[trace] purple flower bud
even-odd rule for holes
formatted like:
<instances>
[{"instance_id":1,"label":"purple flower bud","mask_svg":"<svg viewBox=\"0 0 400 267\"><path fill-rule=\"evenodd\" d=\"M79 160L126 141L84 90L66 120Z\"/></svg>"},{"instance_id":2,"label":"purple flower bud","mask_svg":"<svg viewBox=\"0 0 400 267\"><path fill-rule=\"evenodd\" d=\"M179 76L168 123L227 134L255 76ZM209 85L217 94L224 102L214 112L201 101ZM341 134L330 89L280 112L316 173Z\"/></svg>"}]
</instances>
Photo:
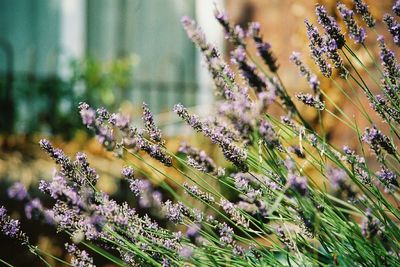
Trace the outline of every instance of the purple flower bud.
<instances>
[{"instance_id":1,"label":"purple flower bud","mask_svg":"<svg viewBox=\"0 0 400 267\"><path fill-rule=\"evenodd\" d=\"M265 120L261 120L260 122L259 131L260 135L267 146L268 148L273 149L275 148L279 150L279 151L283 151L282 145L280 144L278 136L270 123Z\"/></svg>"}]
</instances>

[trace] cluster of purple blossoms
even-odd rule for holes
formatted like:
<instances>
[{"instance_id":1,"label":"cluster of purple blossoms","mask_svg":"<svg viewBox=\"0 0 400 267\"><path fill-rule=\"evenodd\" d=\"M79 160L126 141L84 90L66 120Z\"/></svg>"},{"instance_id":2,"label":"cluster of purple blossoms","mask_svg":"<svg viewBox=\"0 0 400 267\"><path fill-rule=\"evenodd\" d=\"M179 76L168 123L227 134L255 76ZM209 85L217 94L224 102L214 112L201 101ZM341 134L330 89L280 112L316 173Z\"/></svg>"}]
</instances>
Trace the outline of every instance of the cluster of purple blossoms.
<instances>
[{"instance_id":1,"label":"cluster of purple blossoms","mask_svg":"<svg viewBox=\"0 0 400 267\"><path fill-rule=\"evenodd\" d=\"M138 200L139 207L144 208L148 208L155 207L160 208L162 200L162 196L161 192L154 190L152 185L149 180L141 179L134 179L134 172L132 167L127 166L122 169L121 173L123 177L127 179L129 184L129 187L135 196L139 197L139 202Z\"/></svg>"},{"instance_id":2,"label":"cluster of purple blossoms","mask_svg":"<svg viewBox=\"0 0 400 267\"><path fill-rule=\"evenodd\" d=\"M185 190L186 193L192 196L201 200L206 203L210 204L214 203L214 197L209 193L204 192L197 187L196 185L192 185L192 186L187 183L184 183L183 186Z\"/></svg>"},{"instance_id":3,"label":"cluster of purple blossoms","mask_svg":"<svg viewBox=\"0 0 400 267\"><path fill-rule=\"evenodd\" d=\"M220 23L224 30L226 39L228 39L236 46L240 46L244 47L245 45L244 39L245 37L245 33L242 28L238 25L235 25L234 27L230 25L228 15L224 12L218 11L216 8L215 13L215 17L219 23Z\"/></svg>"},{"instance_id":4,"label":"cluster of purple blossoms","mask_svg":"<svg viewBox=\"0 0 400 267\"><path fill-rule=\"evenodd\" d=\"M245 46L244 37L245 39L246 35L242 28L238 25L232 26L230 25L228 15L224 12L216 9L214 13L214 16L224 29L225 33L225 38L229 40L231 42L236 46Z\"/></svg>"},{"instance_id":5,"label":"cluster of purple blossoms","mask_svg":"<svg viewBox=\"0 0 400 267\"><path fill-rule=\"evenodd\" d=\"M231 202L223 198L221 198L220 201L220 205L222 208L237 225L239 225L245 228L249 227L249 221L243 216L235 205Z\"/></svg>"},{"instance_id":6,"label":"cluster of purple blossoms","mask_svg":"<svg viewBox=\"0 0 400 267\"><path fill-rule=\"evenodd\" d=\"M357 193L351 184L352 183L349 183L347 174L344 170L337 168L329 167L327 170L327 177L335 190L335 192L341 196L341 200L346 198L350 200L350 201L354 201L357 195Z\"/></svg>"},{"instance_id":7,"label":"cluster of purple blossoms","mask_svg":"<svg viewBox=\"0 0 400 267\"><path fill-rule=\"evenodd\" d=\"M239 46L231 53L233 63L238 65L239 69L240 69L241 73L246 80L250 86L256 90L256 92L264 92L267 86L265 77L259 73L257 73L257 70L254 64L250 62L247 58L245 49L243 47Z\"/></svg>"},{"instance_id":8,"label":"cluster of purple blossoms","mask_svg":"<svg viewBox=\"0 0 400 267\"><path fill-rule=\"evenodd\" d=\"M340 32L340 29L336 21L332 16L328 15L328 14L324 6L320 5L316 5L315 11L318 17L318 22L324 29L328 36L336 42L337 49L341 49L344 45L345 43L345 39L344 35Z\"/></svg>"},{"instance_id":9,"label":"cluster of purple blossoms","mask_svg":"<svg viewBox=\"0 0 400 267\"><path fill-rule=\"evenodd\" d=\"M319 95L320 93L320 83L317 76L313 73L310 70L307 66L305 66L300 57L300 53L294 51L290 57L290 60L297 66L301 75L301 76L305 77L311 89L313 90L314 94Z\"/></svg>"},{"instance_id":10,"label":"cluster of purple blossoms","mask_svg":"<svg viewBox=\"0 0 400 267\"><path fill-rule=\"evenodd\" d=\"M387 191L389 191L393 189L393 187L397 187L399 186L398 179L397 175L392 171L385 167L382 167L380 171L376 172L376 175L379 180L384 186Z\"/></svg>"},{"instance_id":11,"label":"cluster of purple blossoms","mask_svg":"<svg viewBox=\"0 0 400 267\"><path fill-rule=\"evenodd\" d=\"M344 157L339 157L340 159L349 163L354 171L355 175L359 178L361 182L367 185L371 185L371 178L369 174L365 169L367 168L365 163L365 159L362 157L356 154L356 152L348 147L349 146L343 146L343 151L345 155Z\"/></svg>"},{"instance_id":12,"label":"cluster of purple blossoms","mask_svg":"<svg viewBox=\"0 0 400 267\"><path fill-rule=\"evenodd\" d=\"M89 256L89 254L84 250L79 250L75 244L71 244L65 243L65 247L68 253L72 255L71 264L74 267L96 267L93 263L93 258Z\"/></svg>"},{"instance_id":13,"label":"cluster of purple blossoms","mask_svg":"<svg viewBox=\"0 0 400 267\"><path fill-rule=\"evenodd\" d=\"M383 20L385 23L387 27L393 38L393 42L398 46L400 46L400 25L394 17L388 14L385 14L383 18Z\"/></svg>"},{"instance_id":14,"label":"cluster of purple blossoms","mask_svg":"<svg viewBox=\"0 0 400 267\"><path fill-rule=\"evenodd\" d=\"M310 42L309 47L311 56L314 61L319 68L321 72L324 76L329 78L332 74L332 70L330 64L326 61L325 56L325 50L324 41L320 35L317 28L311 24L308 20L305 20L305 22L307 30L307 35Z\"/></svg>"},{"instance_id":15,"label":"cluster of purple blossoms","mask_svg":"<svg viewBox=\"0 0 400 267\"><path fill-rule=\"evenodd\" d=\"M193 167L203 172L217 175L218 176L222 176L224 172L225 171L221 168L217 167L213 160L208 156L204 150L200 150L194 147L193 147L186 143L181 143L180 147L179 147L178 151L187 155L188 159L188 164Z\"/></svg>"},{"instance_id":16,"label":"cluster of purple blossoms","mask_svg":"<svg viewBox=\"0 0 400 267\"><path fill-rule=\"evenodd\" d=\"M394 5L393 4L392 10L396 15L400 17L400 0L397 0Z\"/></svg>"},{"instance_id":17,"label":"cluster of purple blossoms","mask_svg":"<svg viewBox=\"0 0 400 267\"><path fill-rule=\"evenodd\" d=\"M380 51L380 55L381 63L383 67L384 73L385 78L389 80L392 84L393 85L395 85L400 78L400 67L396 59L396 57L395 53L388 48L385 43L383 36L379 36L377 40L379 44Z\"/></svg>"},{"instance_id":18,"label":"cluster of purple blossoms","mask_svg":"<svg viewBox=\"0 0 400 267\"><path fill-rule=\"evenodd\" d=\"M190 209L181 202L173 203L169 200L168 199L165 203L164 201L162 208L164 212L166 218L172 222L172 223L179 224L183 223L185 217L187 217L192 220L196 223L200 223L203 219L203 215L202 212L196 209Z\"/></svg>"},{"instance_id":19,"label":"cluster of purple blossoms","mask_svg":"<svg viewBox=\"0 0 400 267\"><path fill-rule=\"evenodd\" d=\"M149 109L147 104L145 103L144 102L142 106L143 110L143 116L142 118L144 122L145 126L146 129L149 135L150 139L151 140L157 143L162 143L162 138L161 131L155 124L153 115Z\"/></svg>"},{"instance_id":20,"label":"cluster of purple blossoms","mask_svg":"<svg viewBox=\"0 0 400 267\"><path fill-rule=\"evenodd\" d=\"M35 198L31 200L25 205L24 211L25 209L25 215L27 218L28 219L36 218L40 218L45 212L44 208L39 198ZM49 222L48 219L47 222Z\"/></svg>"},{"instance_id":21,"label":"cluster of purple blossoms","mask_svg":"<svg viewBox=\"0 0 400 267\"><path fill-rule=\"evenodd\" d=\"M247 153L241 148L234 143L232 139L210 127L205 123L200 120L197 116L190 115L186 108L182 104L178 104L174 106L174 112L179 116L198 132L202 132L205 136L209 137L213 143L219 145L226 159L230 161L238 167L239 169L247 171L248 167L246 163Z\"/></svg>"},{"instance_id":22,"label":"cluster of purple blossoms","mask_svg":"<svg viewBox=\"0 0 400 267\"><path fill-rule=\"evenodd\" d=\"M166 154L161 146L164 141L156 141L161 139L161 133L154 123L153 117L146 105L143 105L144 111L143 119L152 141L157 142L154 144L143 137L143 130L139 131L135 128L130 126L129 119L125 116L119 113L115 113L111 114L103 108L99 108L97 111L97 117L89 120L82 116L83 122L87 121L92 123L85 125L90 129L94 131L99 141L109 150L114 150L120 155L119 149L123 148L138 148L144 151L152 157L167 166L172 166L172 157ZM91 110L93 110L87 103L82 103L79 105L81 116ZM110 125L114 126L119 130L121 137L118 143L113 133L113 129Z\"/></svg>"},{"instance_id":23,"label":"cluster of purple blossoms","mask_svg":"<svg viewBox=\"0 0 400 267\"><path fill-rule=\"evenodd\" d=\"M226 246L232 244L234 241L234 232L232 228L228 226L225 222L215 225L219 233L220 239L222 246Z\"/></svg>"},{"instance_id":24,"label":"cluster of purple blossoms","mask_svg":"<svg viewBox=\"0 0 400 267\"><path fill-rule=\"evenodd\" d=\"M318 110L324 110L325 108L325 104L318 100L312 95L310 94L298 93L294 96L297 96L295 97L304 103L304 104L312 107Z\"/></svg>"},{"instance_id":25,"label":"cluster of purple blossoms","mask_svg":"<svg viewBox=\"0 0 400 267\"><path fill-rule=\"evenodd\" d=\"M353 1L355 5L356 12L362 16L362 18L369 28L373 28L375 26L376 22L369 11L368 6L367 4L362 1L364 0L353 0Z\"/></svg>"},{"instance_id":26,"label":"cluster of purple blossoms","mask_svg":"<svg viewBox=\"0 0 400 267\"><path fill-rule=\"evenodd\" d=\"M15 219L13 219L9 216L7 214L7 210L2 206L0 206L0 232L4 235L18 240L24 245L29 245L29 239L27 235L20 229L20 221Z\"/></svg>"},{"instance_id":27,"label":"cluster of purple blossoms","mask_svg":"<svg viewBox=\"0 0 400 267\"><path fill-rule=\"evenodd\" d=\"M354 12L346 7L343 3L339 3L337 7L344 21L349 32L349 35L355 42L356 43L360 44L364 42L366 37L366 33L364 29L359 27L354 18Z\"/></svg>"},{"instance_id":28,"label":"cluster of purple blossoms","mask_svg":"<svg viewBox=\"0 0 400 267\"><path fill-rule=\"evenodd\" d=\"M211 74L218 92L222 95L225 96L227 92L236 91L237 87L235 82L233 73L228 66L224 61L216 48L206 40L204 33L200 27L198 27L194 21L188 17L184 16L181 21L186 32L189 38L199 47L206 62L208 69Z\"/></svg>"},{"instance_id":29,"label":"cluster of purple blossoms","mask_svg":"<svg viewBox=\"0 0 400 267\"><path fill-rule=\"evenodd\" d=\"M55 148L52 145L49 141L45 139L41 139L39 142L40 147L61 167L61 172L72 179L74 176L74 167L72 162L64 153L61 149Z\"/></svg>"},{"instance_id":30,"label":"cluster of purple blossoms","mask_svg":"<svg viewBox=\"0 0 400 267\"><path fill-rule=\"evenodd\" d=\"M249 24L248 34L254 41L259 55L272 73L276 73L279 67L276 63L277 59L271 50L271 46L269 43L263 42L263 39L260 33L260 24L257 22L253 22Z\"/></svg>"},{"instance_id":31,"label":"cluster of purple blossoms","mask_svg":"<svg viewBox=\"0 0 400 267\"><path fill-rule=\"evenodd\" d=\"M260 122L259 131L261 137L264 142L267 146L268 148L272 149L276 149L283 152L283 148L279 140L278 136L270 123L266 120L262 119Z\"/></svg>"},{"instance_id":32,"label":"cluster of purple blossoms","mask_svg":"<svg viewBox=\"0 0 400 267\"><path fill-rule=\"evenodd\" d=\"M110 114L104 109L99 109L96 111L92 108L86 103L82 102L79 106L79 111L82 118L83 123L88 129L93 130L99 142L110 151L113 150L116 144L114 134L112 129L107 125L103 122L110 118Z\"/></svg>"},{"instance_id":33,"label":"cluster of purple blossoms","mask_svg":"<svg viewBox=\"0 0 400 267\"><path fill-rule=\"evenodd\" d=\"M324 39L324 49L326 53L327 58L329 58L332 62L335 68L339 71L340 77L346 79L348 76L349 72L345 67L343 63L343 61L338 51L338 47L337 42L336 40L327 35L325 35L323 39Z\"/></svg>"},{"instance_id":34,"label":"cluster of purple blossoms","mask_svg":"<svg viewBox=\"0 0 400 267\"><path fill-rule=\"evenodd\" d=\"M139 148L147 153L153 158L159 161L168 167L172 166L172 160L171 156L167 155L159 144L153 144L144 138L140 135L138 135L136 142Z\"/></svg>"},{"instance_id":35,"label":"cluster of purple blossoms","mask_svg":"<svg viewBox=\"0 0 400 267\"><path fill-rule=\"evenodd\" d=\"M20 231L20 223L18 220L12 219L7 215L7 210L2 206L0 206L0 227L3 234L10 237L16 237Z\"/></svg>"},{"instance_id":36,"label":"cluster of purple blossoms","mask_svg":"<svg viewBox=\"0 0 400 267\"><path fill-rule=\"evenodd\" d=\"M291 250L295 250L296 247L292 239L286 235L282 227L279 226L276 230L277 235L280 239L283 244L289 249Z\"/></svg>"},{"instance_id":37,"label":"cluster of purple blossoms","mask_svg":"<svg viewBox=\"0 0 400 267\"><path fill-rule=\"evenodd\" d=\"M361 139L369 145L372 150L377 156L380 161L381 159L381 148L382 148L388 153L392 155L396 155L396 149L388 137L386 136L379 130L374 126L375 127L370 128L366 128L364 133L361 137Z\"/></svg>"}]
</instances>

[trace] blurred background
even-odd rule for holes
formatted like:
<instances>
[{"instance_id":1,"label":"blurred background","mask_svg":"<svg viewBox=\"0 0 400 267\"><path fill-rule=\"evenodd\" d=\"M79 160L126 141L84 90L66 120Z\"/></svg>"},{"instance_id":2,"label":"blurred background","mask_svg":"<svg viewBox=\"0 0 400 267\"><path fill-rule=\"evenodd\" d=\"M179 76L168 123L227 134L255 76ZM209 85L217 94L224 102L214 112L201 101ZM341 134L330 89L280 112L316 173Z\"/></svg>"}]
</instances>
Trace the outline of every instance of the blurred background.
<instances>
[{"instance_id":1,"label":"blurred background","mask_svg":"<svg viewBox=\"0 0 400 267\"><path fill-rule=\"evenodd\" d=\"M22 205L9 199L5 189L16 180L21 181L28 187L35 188L39 179L50 177L54 165L39 148L37 142L41 138L46 136L72 156L78 151L84 151L101 176L100 187L111 194L121 195L119 173L123 162L115 159L101 148L81 124L77 108L79 102L84 101L95 107L104 106L113 111L121 110L139 120L141 116L141 103L145 101L156 115L156 120L169 138L172 147L176 147L183 135L192 133L178 123L178 118L171 112L173 105L180 102L204 115L211 113L214 99L213 89L210 78L201 61L201 56L182 28L180 20L183 15L193 17L204 30L208 39L227 55L230 47L226 44L222 30L213 17L215 6L228 12L232 21L246 28L250 21L259 21L265 40L270 42L280 64L280 75L291 92L308 91L306 81L299 81L297 70L288 60L292 51L301 51L307 61L308 50L303 20L307 18L315 22L313 11L316 1L304 0L225 0L12 0L0 0L0 204L15 210L14 216L24 218L17 212L22 210ZM0 237L1 257L19 266L42 266L33 256L26 256L26 251L17 245L4 245L11 240ZM65 240L53 240L55 230L47 229L48 235L40 235L34 230L37 225L29 224L26 230L42 247L57 255L63 252L53 244L62 244ZM327 133L339 144L349 140L351 132L342 129L339 134L333 118L325 118ZM345 111L351 114L355 111L343 101L328 82L324 80L322 86ZM382 12L390 7L394 1L383 0L376 4L370 1L372 14L377 17L382 17ZM310 121L314 120L316 115L312 110L299 106ZM336 1L327 0L319 2L327 6L329 11L334 13ZM350 6L352 1L342 1ZM367 42L375 43L374 37Z\"/></svg>"}]
</instances>

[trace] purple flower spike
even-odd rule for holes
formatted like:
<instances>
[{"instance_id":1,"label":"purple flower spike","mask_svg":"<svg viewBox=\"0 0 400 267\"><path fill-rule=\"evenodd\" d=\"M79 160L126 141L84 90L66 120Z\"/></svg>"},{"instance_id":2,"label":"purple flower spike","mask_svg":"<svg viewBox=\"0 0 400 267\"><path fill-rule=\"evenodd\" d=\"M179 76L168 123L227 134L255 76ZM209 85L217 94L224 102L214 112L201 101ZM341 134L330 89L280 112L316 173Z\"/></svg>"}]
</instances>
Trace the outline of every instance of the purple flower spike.
<instances>
[{"instance_id":1,"label":"purple flower spike","mask_svg":"<svg viewBox=\"0 0 400 267\"><path fill-rule=\"evenodd\" d=\"M397 175L393 172L385 167L382 167L381 170L376 173L377 177L381 182L384 186L386 190L390 190L394 187L392 186L399 186L398 181L397 182L398 178Z\"/></svg>"},{"instance_id":2,"label":"purple flower spike","mask_svg":"<svg viewBox=\"0 0 400 267\"><path fill-rule=\"evenodd\" d=\"M155 125L153 114L151 112L146 103L143 103L143 107L142 105L143 111L143 116L142 118L144 122L146 129L149 134L151 140L157 143L162 143L162 137L160 129Z\"/></svg>"},{"instance_id":3,"label":"purple flower spike","mask_svg":"<svg viewBox=\"0 0 400 267\"><path fill-rule=\"evenodd\" d=\"M395 14L400 17L400 0L397 0L393 6L392 9Z\"/></svg>"},{"instance_id":4,"label":"purple flower spike","mask_svg":"<svg viewBox=\"0 0 400 267\"><path fill-rule=\"evenodd\" d=\"M311 89L313 90L314 94L320 95L320 83L317 76L311 72L309 68L305 66L300 57L300 53L294 51L290 57L290 60L297 66L301 75L301 76L305 77Z\"/></svg>"},{"instance_id":5,"label":"purple flower spike","mask_svg":"<svg viewBox=\"0 0 400 267\"><path fill-rule=\"evenodd\" d=\"M366 37L366 34L364 29L359 27L354 18L354 12L346 7L344 4L338 4L338 9L340 13L343 18L347 28L349 32L349 36L357 43L363 43Z\"/></svg>"},{"instance_id":6,"label":"purple flower spike","mask_svg":"<svg viewBox=\"0 0 400 267\"><path fill-rule=\"evenodd\" d=\"M296 97L306 105L313 107L318 110L323 110L325 109L325 105L320 101L313 96L314 95L308 94L298 93L297 92Z\"/></svg>"},{"instance_id":7,"label":"purple flower spike","mask_svg":"<svg viewBox=\"0 0 400 267\"><path fill-rule=\"evenodd\" d=\"M394 17L388 14L385 14L383 20L385 23L389 31L393 37L393 39L394 43L398 46L400 46L400 25Z\"/></svg>"},{"instance_id":8,"label":"purple flower spike","mask_svg":"<svg viewBox=\"0 0 400 267\"><path fill-rule=\"evenodd\" d=\"M311 56L316 64L319 68L322 74L326 77L331 77L332 73L332 70L330 64L328 64L325 58L325 48L324 41L320 35L317 28L310 23L306 19L305 21L307 32L308 38L310 42L309 47Z\"/></svg>"},{"instance_id":9,"label":"purple flower spike","mask_svg":"<svg viewBox=\"0 0 400 267\"><path fill-rule=\"evenodd\" d=\"M331 38L335 40L337 44L337 48L340 49L344 46L345 42L345 39L343 35L340 31L340 29L336 21L332 16L328 15L328 14L324 6L320 5L317 5L315 9L318 19L319 24L323 27L325 31L330 37Z\"/></svg>"},{"instance_id":10,"label":"purple flower spike","mask_svg":"<svg viewBox=\"0 0 400 267\"><path fill-rule=\"evenodd\" d=\"M362 18L369 28L373 28L375 26L376 22L369 11L368 6L369 5L365 4L362 0L353 0L354 4L355 4L356 12L362 16Z\"/></svg>"}]
</instances>

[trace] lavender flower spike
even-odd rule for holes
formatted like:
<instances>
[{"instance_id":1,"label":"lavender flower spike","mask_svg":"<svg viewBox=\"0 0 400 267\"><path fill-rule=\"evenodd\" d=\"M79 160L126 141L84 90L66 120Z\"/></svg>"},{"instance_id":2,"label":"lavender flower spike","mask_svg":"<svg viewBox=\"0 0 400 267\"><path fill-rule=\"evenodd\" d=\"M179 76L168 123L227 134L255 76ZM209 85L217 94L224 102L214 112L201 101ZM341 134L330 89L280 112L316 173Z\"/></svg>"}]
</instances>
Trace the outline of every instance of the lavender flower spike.
<instances>
[{"instance_id":1,"label":"lavender flower spike","mask_svg":"<svg viewBox=\"0 0 400 267\"><path fill-rule=\"evenodd\" d=\"M160 129L155 125L153 114L151 112L146 103L143 103L142 107L143 109L143 116L142 118L144 122L146 129L149 134L151 140L157 143L163 142L162 141L162 137Z\"/></svg>"},{"instance_id":2,"label":"lavender flower spike","mask_svg":"<svg viewBox=\"0 0 400 267\"><path fill-rule=\"evenodd\" d=\"M378 157L378 159L381 155L381 148L382 148L388 153L394 155L396 154L396 149L388 137L386 136L379 130L374 126L374 127L370 128L366 128L365 132L362 136L361 139L368 144L369 144L370 147Z\"/></svg>"},{"instance_id":3,"label":"lavender flower spike","mask_svg":"<svg viewBox=\"0 0 400 267\"><path fill-rule=\"evenodd\" d=\"M325 34L324 39L324 44L327 57L334 63L334 66L338 71L339 69L340 77L346 79L349 73L347 69L344 66L343 61L339 53L338 52L338 46L336 40Z\"/></svg>"},{"instance_id":4,"label":"lavender flower spike","mask_svg":"<svg viewBox=\"0 0 400 267\"><path fill-rule=\"evenodd\" d=\"M75 244L70 244L66 243L65 246L66 249L68 253L70 253L72 255L71 264L73 267L79 267L83 266L88 267L95 267L95 265L93 263L93 258L89 256L89 254L84 250L79 250Z\"/></svg>"},{"instance_id":5,"label":"lavender flower spike","mask_svg":"<svg viewBox=\"0 0 400 267\"><path fill-rule=\"evenodd\" d=\"M258 51L259 56L263 59L265 64L269 67L270 71L274 73L278 70L279 67L276 62L277 60L275 56L273 54L271 50L271 45L268 43L264 42L260 33L260 24L257 22L251 22L249 26L249 31L248 29L249 34L253 39L256 45L256 47Z\"/></svg>"},{"instance_id":6,"label":"lavender flower spike","mask_svg":"<svg viewBox=\"0 0 400 267\"><path fill-rule=\"evenodd\" d=\"M390 190L393 186L399 186L398 179L397 175L393 172L385 167L382 167L380 171L376 172L377 177L384 186L386 190Z\"/></svg>"},{"instance_id":7,"label":"lavender flower spike","mask_svg":"<svg viewBox=\"0 0 400 267\"><path fill-rule=\"evenodd\" d=\"M331 77L332 73L331 66L327 62L324 55L325 51L325 48L323 40L318 31L318 29L306 20L305 21L307 32L308 38L310 42L309 46L311 55L314 61L319 68L322 74L326 77Z\"/></svg>"},{"instance_id":8,"label":"lavender flower spike","mask_svg":"<svg viewBox=\"0 0 400 267\"><path fill-rule=\"evenodd\" d=\"M373 28L375 26L376 22L369 11L368 6L369 5L365 4L362 0L353 0L354 4L355 4L356 12L362 16L362 18L369 28Z\"/></svg>"},{"instance_id":9,"label":"lavender flower spike","mask_svg":"<svg viewBox=\"0 0 400 267\"><path fill-rule=\"evenodd\" d=\"M323 27L325 31L330 37L336 41L337 47L339 49L340 49L344 46L345 42L345 40L344 36L340 31L340 29L337 23L333 17L328 15L328 14L324 6L320 5L317 5L315 9L318 19L319 24Z\"/></svg>"},{"instance_id":10,"label":"lavender flower spike","mask_svg":"<svg viewBox=\"0 0 400 267\"><path fill-rule=\"evenodd\" d=\"M393 6L392 9L395 14L400 17L400 0L397 0Z\"/></svg>"},{"instance_id":11,"label":"lavender flower spike","mask_svg":"<svg viewBox=\"0 0 400 267\"><path fill-rule=\"evenodd\" d=\"M214 202L214 198L211 194L204 192L201 190L196 186L195 185L191 186L189 184L185 183L183 185L184 189L185 187L185 192L190 195L203 201L210 204Z\"/></svg>"},{"instance_id":12,"label":"lavender flower spike","mask_svg":"<svg viewBox=\"0 0 400 267\"><path fill-rule=\"evenodd\" d=\"M297 93L296 96L296 97L306 105L313 107L318 110L323 110L325 109L325 105L313 96L310 94Z\"/></svg>"},{"instance_id":13,"label":"lavender flower spike","mask_svg":"<svg viewBox=\"0 0 400 267\"><path fill-rule=\"evenodd\" d=\"M239 47L231 53L232 55L232 62L238 65L239 69L240 69L241 73L248 82L248 83L251 87L255 88L257 92L260 92L265 91L266 87L266 82L264 77L260 75L256 72L256 67L251 62L247 60L246 53L243 47Z\"/></svg>"},{"instance_id":14,"label":"lavender flower spike","mask_svg":"<svg viewBox=\"0 0 400 267\"><path fill-rule=\"evenodd\" d=\"M215 17L220 24L221 24L224 29L225 33L225 37L236 46L240 46L245 47L245 43L244 40L245 34L242 28L238 25L237 25L233 27L230 25L227 13L216 10L215 11Z\"/></svg>"},{"instance_id":15,"label":"lavender flower spike","mask_svg":"<svg viewBox=\"0 0 400 267\"><path fill-rule=\"evenodd\" d=\"M308 82L311 89L312 89L315 94L319 94L320 92L320 83L316 75L312 73L308 67L304 65L300 57L300 53L294 51L290 57L290 60L297 66L299 70L301 75L306 78L307 82Z\"/></svg>"},{"instance_id":16,"label":"lavender flower spike","mask_svg":"<svg viewBox=\"0 0 400 267\"><path fill-rule=\"evenodd\" d=\"M389 31L393 37L393 39L394 43L398 46L400 46L400 24L394 18L394 17L388 14L385 14L383 18L383 20L385 23Z\"/></svg>"},{"instance_id":17,"label":"lavender flower spike","mask_svg":"<svg viewBox=\"0 0 400 267\"><path fill-rule=\"evenodd\" d=\"M20 221L15 219L13 219L9 216L7 214L7 210L2 206L0 206L0 230L4 235L9 237L18 239L22 244L29 244L29 239L27 235L23 232L21 231L20 226Z\"/></svg>"},{"instance_id":18,"label":"lavender flower spike","mask_svg":"<svg viewBox=\"0 0 400 267\"><path fill-rule=\"evenodd\" d=\"M364 29L359 27L354 18L354 12L346 7L343 3L339 3L337 7L340 13L343 18L347 28L349 32L349 36L358 44L363 43L366 37L366 34Z\"/></svg>"},{"instance_id":19,"label":"lavender flower spike","mask_svg":"<svg viewBox=\"0 0 400 267\"><path fill-rule=\"evenodd\" d=\"M396 84L396 80L400 78L400 68L396 59L396 56L393 51L389 50L384 41L384 40L383 36L379 36L377 40L379 44L380 51L380 55L381 63L383 67L384 71L384 76L392 82L390 83Z\"/></svg>"}]
</instances>

